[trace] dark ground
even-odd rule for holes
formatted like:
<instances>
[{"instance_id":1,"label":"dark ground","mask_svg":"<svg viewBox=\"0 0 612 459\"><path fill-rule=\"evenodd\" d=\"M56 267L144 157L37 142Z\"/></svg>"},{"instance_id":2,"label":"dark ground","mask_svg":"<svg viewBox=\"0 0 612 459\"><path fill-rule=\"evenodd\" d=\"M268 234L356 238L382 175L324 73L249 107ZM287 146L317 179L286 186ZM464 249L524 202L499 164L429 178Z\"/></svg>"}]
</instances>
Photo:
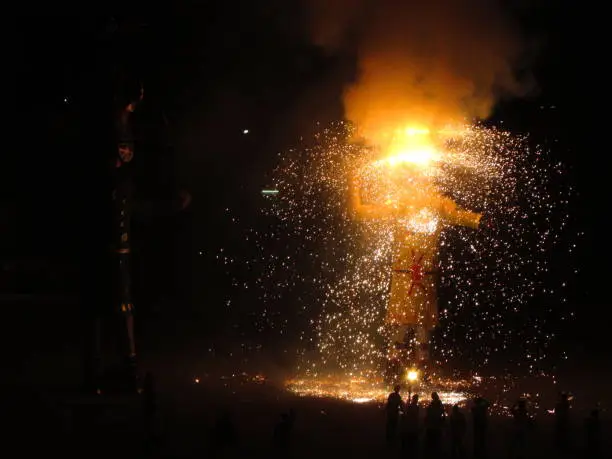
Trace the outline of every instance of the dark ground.
<instances>
[{"instance_id":1,"label":"dark ground","mask_svg":"<svg viewBox=\"0 0 612 459\"><path fill-rule=\"evenodd\" d=\"M293 442L293 457L398 457L399 452L387 452L384 440L384 413L377 403L361 405L334 400L299 398L281 389L274 382L282 379L282 368L270 359L240 364L235 356L210 356L204 342L184 341L164 349L152 323L140 336L142 370L153 370L157 380L159 408L156 424L157 437L152 447L154 457L180 458L195 457L269 457L274 452L273 431L281 413L293 407L297 413ZM2 409L14 434L6 437L18 445L22 457L32 457L35 453L60 454L64 457L147 457L142 419L142 397L83 397L72 389L80 378L78 343L80 333L71 320L57 321L58 315L69 315L70 303L65 297L60 304L51 302L27 308L14 306L2 322L2 335L6 337L10 328L30 322L29 331L19 343L5 343L6 362L11 369L3 379ZM611 448L610 397L606 382L610 380L609 364L576 358L568 361L566 368L560 368L557 387L575 394L572 439L575 449L571 457L581 457L584 434L583 420L587 412L599 401L601 405L606 452ZM556 394L551 385L536 388L531 381L518 388L533 393L543 391L532 437L532 457L552 457L552 416L544 412L552 408ZM238 432L235 446L215 456L212 452L216 414L225 409L230 411ZM505 416L493 416L491 430L491 457L507 457L511 419ZM254 373L257 368L272 379L262 384L246 382L239 374L243 369ZM188 321L175 320L176 327L185 329L186 335L193 336ZM30 321L34 314L40 320ZM9 352L19 346L20 352Z\"/></svg>"},{"instance_id":2,"label":"dark ground","mask_svg":"<svg viewBox=\"0 0 612 459\"><path fill-rule=\"evenodd\" d=\"M153 447L154 457L183 458L194 457L269 457L274 451L273 430L280 413L291 407L297 411L297 420L292 442L294 457L398 457L396 453L387 450L384 441L384 411L376 404L361 405L330 400L297 398L273 387L252 385L232 387L210 387L186 381L181 385L161 387L159 398L159 414L156 424L157 437ZM19 426L27 429L30 440L22 449L23 453L36 452L60 453L70 457L145 457L140 401L115 398L97 402L92 399L66 394L48 392L34 397L30 393L18 398L11 394L11 406L22 415L17 418ZM230 410L237 430L237 439L234 446L216 456L212 452L214 442L213 427L218 410L226 407ZM552 416L537 418L531 437L531 457L555 457L552 453ZM491 457L506 457L512 423L509 417L492 417L490 440ZM572 439L575 451L568 457L583 457L579 449L583 447L582 411L574 413ZM609 452L609 436L604 435L605 450ZM606 417L603 428L609 432L610 423Z\"/></svg>"}]
</instances>

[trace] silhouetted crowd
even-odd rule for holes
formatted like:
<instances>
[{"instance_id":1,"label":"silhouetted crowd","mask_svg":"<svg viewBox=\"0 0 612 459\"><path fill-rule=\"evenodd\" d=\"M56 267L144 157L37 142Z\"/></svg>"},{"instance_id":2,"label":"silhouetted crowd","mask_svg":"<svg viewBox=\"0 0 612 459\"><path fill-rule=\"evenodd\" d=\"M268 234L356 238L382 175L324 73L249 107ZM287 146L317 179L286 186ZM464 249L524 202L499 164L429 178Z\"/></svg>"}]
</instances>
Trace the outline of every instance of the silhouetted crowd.
<instances>
[{"instance_id":1,"label":"silhouetted crowd","mask_svg":"<svg viewBox=\"0 0 612 459\"><path fill-rule=\"evenodd\" d=\"M450 456L453 459L467 458L466 437L468 430L468 421L466 415L458 405L451 406L450 413L446 412L438 394L433 391L430 402L424 407L425 414L420 415L419 395L413 395L404 402L400 393L400 386L396 386L393 392L389 394L386 406L386 439L389 449L400 445L400 456L404 458L419 458L432 459ZM554 411L554 437L552 446L556 452L556 457L563 458L567 457L596 458L601 457L601 429L598 410L593 410L584 422L584 447L576 451L571 443L570 414L570 396L562 392ZM507 446L508 457L515 459L535 457L531 450L532 441L535 434L534 421L527 408L527 401L520 398L511 409L512 423ZM489 403L481 397L476 397L471 403L472 441L472 458L483 459L489 457L488 450Z\"/></svg>"},{"instance_id":2,"label":"silhouetted crowd","mask_svg":"<svg viewBox=\"0 0 612 459\"><path fill-rule=\"evenodd\" d=\"M476 459L500 457L489 450L489 402L480 396L470 401L468 414L458 404L446 410L437 392L433 392L427 404L420 403L418 394L409 394L404 402L398 385L389 395L385 406L387 455L405 458L437 459L442 458L461 459L469 457ZM542 454L534 445L548 442L546 457L559 458L600 458L602 435L598 410L593 410L584 421L582 439L577 438L580 434L571 415L571 397L563 392L554 408L553 438L535 438L543 433L536 428L534 417L530 413L526 399L519 399L510 409L511 417L503 454L512 459L541 458ZM211 433L212 456L217 457L225 451L232 450L237 443L237 431L229 409L223 409L218 412ZM271 434L274 447L274 457L289 458L295 450L292 440L297 415L292 408L281 414ZM156 391L152 375L147 374L144 380L142 395L145 432L151 446L149 453L155 449L155 419L157 415Z\"/></svg>"}]
</instances>

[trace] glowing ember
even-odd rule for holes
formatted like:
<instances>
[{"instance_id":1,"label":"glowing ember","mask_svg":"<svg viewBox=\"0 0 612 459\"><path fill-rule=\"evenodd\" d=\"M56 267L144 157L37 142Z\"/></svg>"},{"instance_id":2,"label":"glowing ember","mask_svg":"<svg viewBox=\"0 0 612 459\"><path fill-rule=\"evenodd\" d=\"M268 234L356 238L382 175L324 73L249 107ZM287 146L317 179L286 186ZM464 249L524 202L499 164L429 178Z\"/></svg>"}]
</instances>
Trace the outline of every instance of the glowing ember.
<instances>
[{"instance_id":1,"label":"glowing ember","mask_svg":"<svg viewBox=\"0 0 612 459\"><path fill-rule=\"evenodd\" d=\"M307 379L297 379L288 381L286 386L289 391L301 396L323 398L335 398L356 403L363 403L374 402L381 403L385 402L389 393L392 389L380 379L364 378L346 378L342 376L330 376ZM409 392L419 395L421 404L428 404L432 392L437 392L444 405L464 404L470 397L470 383L466 381L456 381L437 379L426 383L415 384L410 387L405 384L402 394L403 398L407 398Z\"/></svg>"}]
</instances>

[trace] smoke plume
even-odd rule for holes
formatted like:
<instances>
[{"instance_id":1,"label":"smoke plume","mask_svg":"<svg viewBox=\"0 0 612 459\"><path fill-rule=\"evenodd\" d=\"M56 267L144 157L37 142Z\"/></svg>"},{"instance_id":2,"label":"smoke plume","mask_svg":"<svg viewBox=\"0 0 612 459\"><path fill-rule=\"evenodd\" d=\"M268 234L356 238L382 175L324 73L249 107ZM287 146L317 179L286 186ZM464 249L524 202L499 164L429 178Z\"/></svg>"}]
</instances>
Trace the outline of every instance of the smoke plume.
<instances>
[{"instance_id":1,"label":"smoke plume","mask_svg":"<svg viewBox=\"0 0 612 459\"><path fill-rule=\"evenodd\" d=\"M361 134L373 141L382 133L405 126L434 128L450 124L486 118L501 96L519 96L528 88L516 78L516 71L524 54L525 47L518 32L496 0L435 0L421 1L397 0L303 0L307 3L311 36L314 42L332 51L353 50L357 53L359 74L356 81L344 90L345 117L357 124Z\"/></svg>"}]
</instances>

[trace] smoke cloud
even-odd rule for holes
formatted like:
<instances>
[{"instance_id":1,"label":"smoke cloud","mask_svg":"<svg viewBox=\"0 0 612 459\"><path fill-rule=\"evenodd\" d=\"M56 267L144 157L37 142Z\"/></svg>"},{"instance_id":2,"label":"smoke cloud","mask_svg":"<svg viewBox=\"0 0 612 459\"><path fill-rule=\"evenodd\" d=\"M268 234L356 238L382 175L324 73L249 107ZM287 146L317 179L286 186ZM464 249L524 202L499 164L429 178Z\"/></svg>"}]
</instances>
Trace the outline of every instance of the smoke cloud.
<instances>
[{"instance_id":1,"label":"smoke cloud","mask_svg":"<svg viewBox=\"0 0 612 459\"><path fill-rule=\"evenodd\" d=\"M334 52L350 50L357 53L359 73L356 82L346 88L343 98L346 118L357 124L361 134L373 141L384 132L408 125L433 128L487 117L500 97L523 95L529 87L517 79L516 72L524 56L525 46L516 28L496 0L430 0L426 1L390 0L304 0L307 4L311 37L315 44L323 46Z\"/></svg>"}]
</instances>

